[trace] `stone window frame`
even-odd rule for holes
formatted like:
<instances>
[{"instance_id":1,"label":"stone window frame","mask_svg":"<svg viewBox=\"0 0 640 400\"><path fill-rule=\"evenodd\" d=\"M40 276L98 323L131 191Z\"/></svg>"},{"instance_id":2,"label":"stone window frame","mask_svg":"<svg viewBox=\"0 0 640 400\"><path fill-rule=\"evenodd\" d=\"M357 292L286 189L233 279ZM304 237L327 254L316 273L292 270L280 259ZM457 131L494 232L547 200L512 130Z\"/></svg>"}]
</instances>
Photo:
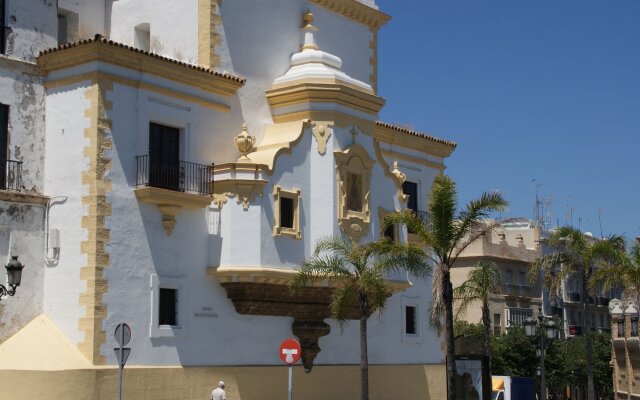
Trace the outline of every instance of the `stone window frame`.
<instances>
[{"instance_id":1,"label":"stone window frame","mask_svg":"<svg viewBox=\"0 0 640 400\"><path fill-rule=\"evenodd\" d=\"M337 173L338 199L338 218L341 229L352 239L356 241L367 234L370 221L370 194L371 172L375 161L370 158L366 150L360 145L354 144L342 152L338 151L334 153L336 164ZM362 207L361 211L350 210L347 206L347 186L346 188L348 174L356 174L360 176L361 188Z\"/></svg>"},{"instance_id":2,"label":"stone window frame","mask_svg":"<svg viewBox=\"0 0 640 400\"><path fill-rule=\"evenodd\" d=\"M274 205L274 217L273 236L287 236L298 240L302 238L302 233L300 225L301 190L296 188L289 190L284 189L278 185L274 185L273 189ZM280 198L287 198L293 200L293 228L282 227L280 219Z\"/></svg>"},{"instance_id":3,"label":"stone window frame","mask_svg":"<svg viewBox=\"0 0 640 400\"><path fill-rule=\"evenodd\" d=\"M188 286L186 277L168 277L151 274L151 313L150 338L166 338L181 337L187 335L188 319ZM159 294L161 288L176 289L178 302L176 313L176 319L177 325L173 326L163 325L159 325Z\"/></svg>"}]
</instances>

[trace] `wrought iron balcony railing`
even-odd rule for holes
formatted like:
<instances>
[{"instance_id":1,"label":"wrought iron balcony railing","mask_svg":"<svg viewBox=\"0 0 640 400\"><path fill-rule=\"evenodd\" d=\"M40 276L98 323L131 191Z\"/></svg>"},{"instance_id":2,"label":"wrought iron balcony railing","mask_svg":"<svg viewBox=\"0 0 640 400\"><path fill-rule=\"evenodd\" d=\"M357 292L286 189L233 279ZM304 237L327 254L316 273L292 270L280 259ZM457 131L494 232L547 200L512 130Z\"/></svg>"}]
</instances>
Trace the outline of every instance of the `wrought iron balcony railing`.
<instances>
[{"instance_id":1,"label":"wrought iron balcony railing","mask_svg":"<svg viewBox=\"0 0 640 400\"><path fill-rule=\"evenodd\" d=\"M183 192L188 192L200 195L209 195L213 194L211 166L182 161L171 162L157 161L148 155L136 156L137 170L136 186L148 186Z\"/></svg>"},{"instance_id":2,"label":"wrought iron balcony railing","mask_svg":"<svg viewBox=\"0 0 640 400\"><path fill-rule=\"evenodd\" d=\"M10 190L21 191L22 185L22 161L6 160L0 160L0 189L5 190Z\"/></svg>"}]
</instances>

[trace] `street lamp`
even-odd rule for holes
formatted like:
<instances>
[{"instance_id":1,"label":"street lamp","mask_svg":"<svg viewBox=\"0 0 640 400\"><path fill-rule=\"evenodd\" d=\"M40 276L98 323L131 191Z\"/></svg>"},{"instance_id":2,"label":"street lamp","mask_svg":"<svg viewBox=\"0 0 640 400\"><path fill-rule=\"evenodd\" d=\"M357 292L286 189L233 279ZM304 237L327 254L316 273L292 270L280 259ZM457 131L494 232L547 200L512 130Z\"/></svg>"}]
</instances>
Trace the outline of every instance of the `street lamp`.
<instances>
[{"instance_id":1,"label":"street lamp","mask_svg":"<svg viewBox=\"0 0 640 400\"><path fill-rule=\"evenodd\" d=\"M4 285L0 284L0 300L8 295L10 296L14 296L16 292L16 288L20 285L21 281L22 270L24 267L24 265L18 261L18 256L12 256L12 259L5 267L7 271L7 283L10 288L8 289Z\"/></svg>"},{"instance_id":2,"label":"street lamp","mask_svg":"<svg viewBox=\"0 0 640 400\"><path fill-rule=\"evenodd\" d=\"M537 321L532 317L528 317L523 323L526 335L533 338L536 334L536 328L540 328L540 347L537 353L540 357L540 362L539 373L541 381L540 396L540 400L546 400L545 367L544 361L545 349L545 336L549 339L554 339L556 336L557 329L554 321L550 320L545 320L545 317L542 312L542 306L539 305Z\"/></svg>"}]
</instances>

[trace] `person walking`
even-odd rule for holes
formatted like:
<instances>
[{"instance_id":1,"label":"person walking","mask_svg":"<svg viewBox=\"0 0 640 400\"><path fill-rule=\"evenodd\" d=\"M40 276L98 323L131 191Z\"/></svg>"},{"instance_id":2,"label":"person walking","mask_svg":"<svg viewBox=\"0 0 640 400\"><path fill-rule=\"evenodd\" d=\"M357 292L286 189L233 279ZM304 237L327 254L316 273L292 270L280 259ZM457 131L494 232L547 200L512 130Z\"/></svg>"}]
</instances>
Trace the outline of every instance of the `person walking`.
<instances>
[{"instance_id":1,"label":"person walking","mask_svg":"<svg viewBox=\"0 0 640 400\"><path fill-rule=\"evenodd\" d=\"M227 400L225 390L224 391L225 386L224 382L220 381L217 388L213 390L211 396L211 400Z\"/></svg>"}]
</instances>

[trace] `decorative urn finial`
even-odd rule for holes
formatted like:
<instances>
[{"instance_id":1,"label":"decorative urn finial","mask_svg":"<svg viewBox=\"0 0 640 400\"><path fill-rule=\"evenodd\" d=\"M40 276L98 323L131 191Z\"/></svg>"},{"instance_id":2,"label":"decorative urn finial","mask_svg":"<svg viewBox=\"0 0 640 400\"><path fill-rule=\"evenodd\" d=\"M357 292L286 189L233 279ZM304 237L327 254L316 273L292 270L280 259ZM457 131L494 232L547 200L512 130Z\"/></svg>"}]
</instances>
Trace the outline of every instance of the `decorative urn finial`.
<instances>
[{"instance_id":1,"label":"decorative urn finial","mask_svg":"<svg viewBox=\"0 0 640 400\"><path fill-rule=\"evenodd\" d=\"M240 159L249 160L248 154L251 152L255 144L256 139L255 136L249 135L247 125L247 124L243 122L242 131L238 136L234 138L234 142L242 156Z\"/></svg>"},{"instance_id":2,"label":"decorative urn finial","mask_svg":"<svg viewBox=\"0 0 640 400\"><path fill-rule=\"evenodd\" d=\"M302 30L305 31L304 38L303 50L318 50L319 46L315 42L315 40L313 32L318 30L316 26L313 25L314 18L314 14L308 10L307 10L303 16L303 26Z\"/></svg>"}]
</instances>

